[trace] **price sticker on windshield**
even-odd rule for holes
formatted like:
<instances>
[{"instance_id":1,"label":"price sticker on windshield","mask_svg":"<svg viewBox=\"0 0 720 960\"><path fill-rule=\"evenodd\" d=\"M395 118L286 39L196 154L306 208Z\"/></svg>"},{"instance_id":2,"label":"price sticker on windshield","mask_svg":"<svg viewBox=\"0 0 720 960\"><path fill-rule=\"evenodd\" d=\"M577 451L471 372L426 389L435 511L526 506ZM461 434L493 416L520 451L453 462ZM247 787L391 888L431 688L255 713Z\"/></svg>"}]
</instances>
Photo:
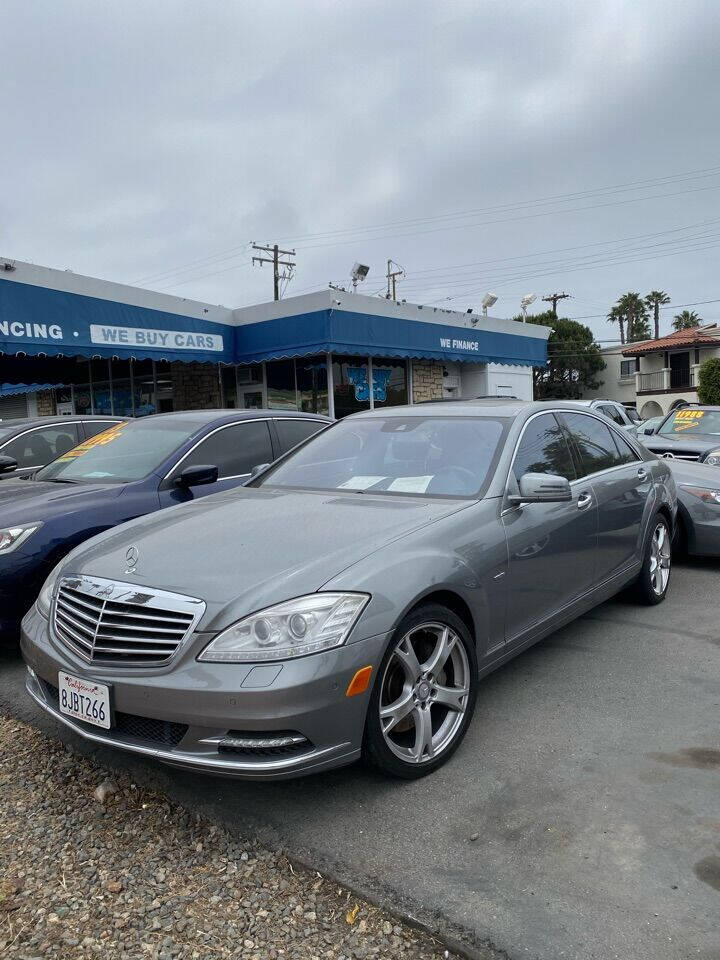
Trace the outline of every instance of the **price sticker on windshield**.
<instances>
[{"instance_id":1,"label":"price sticker on windshield","mask_svg":"<svg viewBox=\"0 0 720 960\"><path fill-rule=\"evenodd\" d=\"M125 423L120 423L104 431L85 441L58 458L58 462L65 462L74 460L91 450L109 444L119 436L126 425Z\"/></svg>"},{"instance_id":2,"label":"price sticker on windshield","mask_svg":"<svg viewBox=\"0 0 720 960\"><path fill-rule=\"evenodd\" d=\"M690 408L682 408L675 413L673 424L673 429L676 433L699 425L706 411Z\"/></svg>"}]
</instances>

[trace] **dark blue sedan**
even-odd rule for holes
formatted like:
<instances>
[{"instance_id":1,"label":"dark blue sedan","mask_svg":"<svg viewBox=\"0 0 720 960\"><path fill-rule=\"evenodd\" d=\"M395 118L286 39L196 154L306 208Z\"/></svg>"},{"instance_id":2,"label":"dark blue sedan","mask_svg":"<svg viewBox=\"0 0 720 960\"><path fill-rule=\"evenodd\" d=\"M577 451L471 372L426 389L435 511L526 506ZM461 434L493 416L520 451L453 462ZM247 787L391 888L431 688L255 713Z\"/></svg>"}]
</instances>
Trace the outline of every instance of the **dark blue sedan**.
<instances>
[{"instance_id":1,"label":"dark blue sedan","mask_svg":"<svg viewBox=\"0 0 720 960\"><path fill-rule=\"evenodd\" d=\"M0 482L0 638L6 642L18 638L20 621L31 606L51 568L74 547L98 533L139 516L245 483L256 465L267 464L332 421L315 414L254 410L250 411L194 411L161 415L120 423L70 450L26 480Z\"/></svg>"}]
</instances>

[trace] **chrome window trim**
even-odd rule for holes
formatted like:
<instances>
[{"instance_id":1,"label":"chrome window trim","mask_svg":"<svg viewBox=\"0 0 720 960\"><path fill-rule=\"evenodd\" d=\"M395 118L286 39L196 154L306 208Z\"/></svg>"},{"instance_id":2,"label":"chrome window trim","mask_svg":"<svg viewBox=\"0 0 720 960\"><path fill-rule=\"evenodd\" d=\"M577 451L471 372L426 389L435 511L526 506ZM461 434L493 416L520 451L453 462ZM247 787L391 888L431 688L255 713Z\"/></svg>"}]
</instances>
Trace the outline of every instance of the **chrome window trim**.
<instances>
[{"instance_id":1,"label":"chrome window trim","mask_svg":"<svg viewBox=\"0 0 720 960\"><path fill-rule=\"evenodd\" d=\"M182 456L162 479L163 483L168 480L171 476L190 455L204 442L217 433L228 428L249 423L256 423L260 422L267 423L271 422L277 418L269 417L257 417L253 418L247 418L220 425L202 437ZM228 480L251 475L250 473L222 477L218 476L218 481L223 480ZM268 433L272 451L272 435L268 428ZM283 418L286 419L295 419L293 418Z\"/></svg>"},{"instance_id":2,"label":"chrome window trim","mask_svg":"<svg viewBox=\"0 0 720 960\"><path fill-rule=\"evenodd\" d=\"M602 418L594 413L594 408L585 409L563 408L553 408L535 412L526 420L518 437L515 445L505 481L505 491L503 495L504 503L508 495L509 478L512 472L520 443L529 424L536 418L549 413L555 415L565 413L579 414L596 420L609 430L617 429L614 424L609 425L606 418ZM570 485L601 476L624 467L632 466L630 464L619 464L585 475L569 481ZM629 437L624 437L636 454L638 463L645 462L638 452L633 446ZM516 509L515 505L508 507L504 507L501 513L505 513L508 509ZM559 424L563 429L563 423Z\"/></svg>"}]
</instances>

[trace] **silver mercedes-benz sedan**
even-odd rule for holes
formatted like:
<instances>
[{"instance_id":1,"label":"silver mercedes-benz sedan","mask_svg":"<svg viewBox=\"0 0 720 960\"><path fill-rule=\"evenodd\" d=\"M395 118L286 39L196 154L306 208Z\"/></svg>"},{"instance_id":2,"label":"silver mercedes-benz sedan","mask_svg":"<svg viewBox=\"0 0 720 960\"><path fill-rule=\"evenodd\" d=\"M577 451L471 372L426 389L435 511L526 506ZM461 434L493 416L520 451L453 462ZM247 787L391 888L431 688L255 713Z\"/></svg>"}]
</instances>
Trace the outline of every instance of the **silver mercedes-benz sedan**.
<instances>
[{"instance_id":1,"label":"silver mercedes-benz sedan","mask_svg":"<svg viewBox=\"0 0 720 960\"><path fill-rule=\"evenodd\" d=\"M28 666L28 691L45 710L82 737L198 770L253 778L285 777L347 764L362 756L387 773L410 779L431 772L451 756L469 727L482 677L549 633L631 584L643 602L660 603L668 588L677 491L667 466L621 429L587 408L564 404L484 400L374 410L338 422L258 474L249 485L122 525L82 545L54 569L23 625L22 650Z\"/></svg>"}]
</instances>

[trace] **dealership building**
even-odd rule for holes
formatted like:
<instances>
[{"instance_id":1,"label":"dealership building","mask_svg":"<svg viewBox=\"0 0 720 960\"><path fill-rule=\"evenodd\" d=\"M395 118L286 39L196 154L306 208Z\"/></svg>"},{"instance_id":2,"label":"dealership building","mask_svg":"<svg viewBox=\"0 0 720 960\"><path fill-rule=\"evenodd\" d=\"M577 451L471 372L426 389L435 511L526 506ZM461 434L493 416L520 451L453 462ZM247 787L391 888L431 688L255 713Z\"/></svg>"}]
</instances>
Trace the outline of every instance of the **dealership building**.
<instances>
[{"instance_id":1,"label":"dealership building","mask_svg":"<svg viewBox=\"0 0 720 960\"><path fill-rule=\"evenodd\" d=\"M532 367L546 365L548 327L359 295L334 289L248 307L230 309L0 257L0 419L37 415L90 413L138 416L183 409L262 407L323 413L338 418L360 410L439 399L510 395L532 399Z\"/></svg>"}]
</instances>

